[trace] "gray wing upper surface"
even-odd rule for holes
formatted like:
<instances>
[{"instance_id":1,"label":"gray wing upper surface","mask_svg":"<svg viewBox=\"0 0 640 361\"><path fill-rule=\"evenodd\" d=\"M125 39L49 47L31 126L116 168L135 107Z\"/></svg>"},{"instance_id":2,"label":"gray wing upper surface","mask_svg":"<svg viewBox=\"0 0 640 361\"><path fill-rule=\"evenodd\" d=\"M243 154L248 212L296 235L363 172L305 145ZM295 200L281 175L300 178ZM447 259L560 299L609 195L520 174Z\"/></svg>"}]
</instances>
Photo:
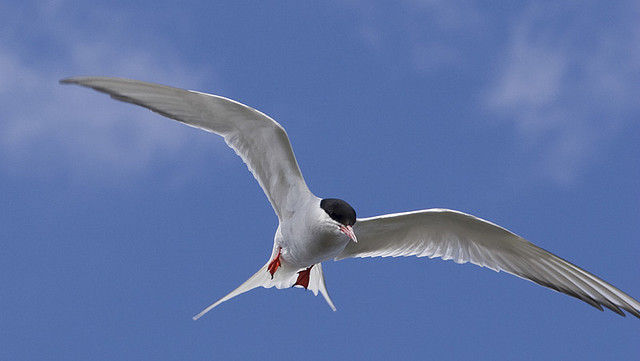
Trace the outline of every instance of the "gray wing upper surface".
<instances>
[{"instance_id":1,"label":"gray wing upper surface","mask_svg":"<svg viewBox=\"0 0 640 361\"><path fill-rule=\"evenodd\" d=\"M112 98L142 106L162 115L184 123L222 136L230 147L242 158L264 191L280 220L287 219L295 208L297 201L311 195L301 173L290 144L289 138L281 125L261 112L235 101L223 97L156 84L127 79L104 77L77 77L62 80L61 83L77 84L109 94Z\"/></svg>"},{"instance_id":2,"label":"gray wing upper surface","mask_svg":"<svg viewBox=\"0 0 640 361\"><path fill-rule=\"evenodd\" d=\"M359 243L350 242L338 259L353 257L386 257L411 256L450 259L458 263L471 263L498 271L504 271L582 300L601 310L604 306L623 316L622 308L640 319L640 303L628 295L608 283L586 271L560 258L507 230L487 221L461 212L443 209L431 209L420 211L392 214L368 218L358 219L353 228Z\"/></svg>"}]
</instances>

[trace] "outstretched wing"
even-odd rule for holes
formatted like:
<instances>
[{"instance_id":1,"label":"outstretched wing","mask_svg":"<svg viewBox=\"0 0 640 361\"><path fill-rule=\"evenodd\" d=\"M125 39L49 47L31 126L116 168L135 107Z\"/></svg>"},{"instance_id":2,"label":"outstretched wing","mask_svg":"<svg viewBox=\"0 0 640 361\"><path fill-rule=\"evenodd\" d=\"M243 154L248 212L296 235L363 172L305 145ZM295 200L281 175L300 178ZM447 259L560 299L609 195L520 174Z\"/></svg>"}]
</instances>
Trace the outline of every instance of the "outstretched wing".
<instances>
[{"instance_id":1,"label":"outstretched wing","mask_svg":"<svg viewBox=\"0 0 640 361\"><path fill-rule=\"evenodd\" d=\"M623 316L622 308L640 319L640 303L615 287L586 271L554 255L509 231L485 220L457 211L442 209L431 209L411 212L385 215L357 220L353 228L358 239L358 243L350 242L338 259L353 257L395 257L400 256L439 257L445 260L453 259L457 264L469 262L498 271L504 271L582 300L601 310L604 306Z\"/></svg>"},{"instance_id":2,"label":"outstretched wing","mask_svg":"<svg viewBox=\"0 0 640 361\"><path fill-rule=\"evenodd\" d=\"M288 218L299 200L311 195L298 166L287 135L282 126L272 119L259 111L237 102L223 97L150 83L127 79L104 77L77 77L61 80L62 84L76 84L109 94L112 98L142 106L160 114L191 126L221 135L229 146L242 158L264 191L280 220Z\"/></svg>"}]
</instances>

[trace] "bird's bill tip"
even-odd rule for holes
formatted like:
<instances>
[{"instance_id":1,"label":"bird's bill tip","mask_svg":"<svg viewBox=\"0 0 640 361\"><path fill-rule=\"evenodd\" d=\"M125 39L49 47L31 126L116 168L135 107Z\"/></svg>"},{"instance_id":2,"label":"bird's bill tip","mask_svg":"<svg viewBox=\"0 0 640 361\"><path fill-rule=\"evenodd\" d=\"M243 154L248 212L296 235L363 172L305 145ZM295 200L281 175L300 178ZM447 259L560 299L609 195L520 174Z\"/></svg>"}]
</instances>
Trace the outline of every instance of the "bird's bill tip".
<instances>
[{"instance_id":1,"label":"bird's bill tip","mask_svg":"<svg viewBox=\"0 0 640 361\"><path fill-rule=\"evenodd\" d=\"M358 243L357 238L351 226L347 225L348 226L342 225L340 227L340 231L349 237L353 242Z\"/></svg>"}]
</instances>

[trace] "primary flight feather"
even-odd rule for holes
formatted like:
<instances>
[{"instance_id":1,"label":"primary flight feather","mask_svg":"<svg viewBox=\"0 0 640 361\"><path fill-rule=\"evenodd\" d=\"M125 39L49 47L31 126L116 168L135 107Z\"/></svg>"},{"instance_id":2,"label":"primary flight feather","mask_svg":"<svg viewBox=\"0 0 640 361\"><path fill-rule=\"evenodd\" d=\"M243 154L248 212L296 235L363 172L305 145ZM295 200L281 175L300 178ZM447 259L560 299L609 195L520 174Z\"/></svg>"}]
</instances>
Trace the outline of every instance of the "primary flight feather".
<instances>
[{"instance_id":1,"label":"primary flight feather","mask_svg":"<svg viewBox=\"0 0 640 361\"><path fill-rule=\"evenodd\" d=\"M62 80L62 84L75 84L91 88L108 94L115 99L139 105L178 121L222 136L227 144L242 158L264 191L279 219L272 252L266 264L242 285L195 316L195 320L221 303L257 287L287 288L295 286L311 289L316 296L319 291L334 311L335 307L327 292L321 265L325 260L355 257L384 257L410 256L451 259L458 263L468 262L497 271L506 272L580 299L601 310L603 306L621 315L626 311L640 318L640 302L603 280L495 224L458 211L443 209L432 209L357 219L355 210L344 200L329 198L321 199L310 192L302 176L286 133L282 126L261 112L240 103L223 97L134 80L105 77L76 77Z\"/></svg>"}]
</instances>

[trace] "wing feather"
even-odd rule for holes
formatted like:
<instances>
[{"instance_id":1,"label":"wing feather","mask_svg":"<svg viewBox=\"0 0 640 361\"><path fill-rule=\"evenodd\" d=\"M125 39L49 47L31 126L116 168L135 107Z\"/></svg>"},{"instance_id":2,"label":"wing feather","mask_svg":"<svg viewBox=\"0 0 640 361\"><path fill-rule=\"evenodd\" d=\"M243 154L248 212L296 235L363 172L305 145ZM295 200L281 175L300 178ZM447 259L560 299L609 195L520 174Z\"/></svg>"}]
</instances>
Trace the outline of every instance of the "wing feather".
<instances>
[{"instance_id":1,"label":"wing feather","mask_svg":"<svg viewBox=\"0 0 640 361\"><path fill-rule=\"evenodd\" d=\"M495 224L461 212L443 209L432 209L419 211L385 215L376 217L358 219L353 228L359 243L350 242L342 253L336 259L355 257L387 257L410 256L440 258L458 263L471 263L498 271L503 271L577 298L601 310L603 306L619 314L624 316L624 310L640 318L640 303L631 297L605 281L511 232Z\"/></svg>"},{"instance_id":2,"label":"wing feather","mask_svg":"<svg viewBox=\"0 0 640 361\"><path fill-rule=\"evenodd\" d=\"M164 116L181 122L222 136L230 147L241 157L257 180L267 196L280 220L287 219L300 200L311 195L303 178L291 147L289 139L283 127L274 120L262 113L238 102L223 97L156 84L127 79L104 77L77 77L61 80L62 84L75 84L91 88L108 94L114 99L138 105L149 109Z\"/></svg>"}]
</instances>

